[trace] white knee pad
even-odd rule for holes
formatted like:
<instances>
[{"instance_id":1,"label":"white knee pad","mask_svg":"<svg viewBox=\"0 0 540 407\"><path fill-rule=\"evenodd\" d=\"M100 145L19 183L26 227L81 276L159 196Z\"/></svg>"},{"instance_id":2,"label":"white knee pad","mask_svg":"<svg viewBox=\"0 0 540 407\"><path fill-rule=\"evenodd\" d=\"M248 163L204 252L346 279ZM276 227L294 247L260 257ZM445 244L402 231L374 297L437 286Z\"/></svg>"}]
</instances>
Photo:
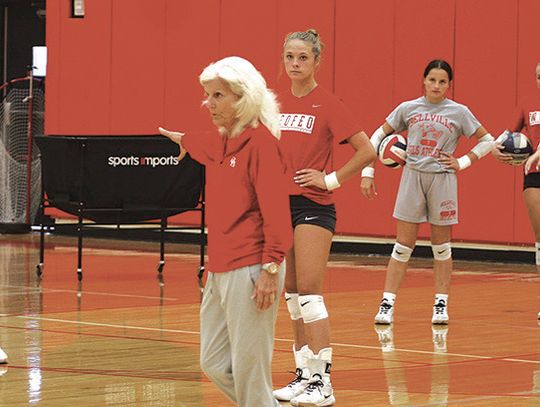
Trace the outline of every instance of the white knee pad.
<instances>
[{"instance_id":1,"label":"white knee pad","mask_svg":"<svg viewBox=\"0 0 540 407\"><path fill-rule=\"evenodd\" d=\"M435 260L442 261L450 259L452 255L451 248L451 244L449 242L438 245L432 245L432 249L434 258Z\"/></svg>"},{"instance_id":2,"label":"white knee pad","mask_svg":"<svg viewBox=\"0 0 540 407\"><path fill-rule=\"evenodd\" d=\"M394 245L391 257L400 262L404 263L408 262L412 253L413 249L396 242Z\"/></svg>"},{"instance_id":3,"label":"white knee pad","mask_svg":"<svg viewBox=\"0 0 540 407\"><path fill-rule=\"evenodd\" d=\"M325 306L323 297L320 295L299 295L299 302L301 314L304 321L304 323L310 323L327 318L328 318L328 313Z\"/></svg>"},{"instance_id":4,"label":"white knee pad","mask_svg":"<svg viewBox=\"0 0 540 407\"><path fill-rule=\"evenodd\" d=\"M285 292L285 298L287 307L290 314L291 321L292 320L298 320L302 318L300 307L298 299L299 299L299 295L296 293L289 293Z\"/></svg>"}]
</instances>

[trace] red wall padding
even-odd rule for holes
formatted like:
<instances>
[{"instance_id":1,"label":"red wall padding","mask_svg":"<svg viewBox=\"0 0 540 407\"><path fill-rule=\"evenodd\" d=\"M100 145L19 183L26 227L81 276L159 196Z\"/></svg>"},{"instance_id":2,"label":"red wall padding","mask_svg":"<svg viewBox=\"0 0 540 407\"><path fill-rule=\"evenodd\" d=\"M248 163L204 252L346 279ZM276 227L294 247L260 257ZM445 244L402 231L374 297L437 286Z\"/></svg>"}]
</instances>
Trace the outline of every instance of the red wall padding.
<instances>
[{"instance_id":1,"label":"red wall padding","mask_svg":"<svg viewBox=\"0 0 540 407\"><path fill-rule=\"evenodd\" d=\"M47 44L51 58L48 63L46 110L46 133L71 134L109 134L111 130L111 55L113 22L111 13L112 9L111 1L86 2L87 19L69 19L71 10L69 1L52 1L47 6ZM49 113L53 120L49 123L48 118Z\"/></svg>"},{"instance_id":2,"label":"red wall padding","mask_svg":"<svg viewBox=\"0 0 540 407\"><path fill-rule=\"evenodd\" d=\"M210 62L219 58L220 26L220 0L183 0L183 1L166 1L165 32L163 41L165 45L164 62L164 87L163 91L164 107L164 118L162 122L156 121L148 128L149 133L156 132L156 126L161 125L166 128L177 129L200 128L204 127L210 129L212 125L206 113L201 107L203 92L198 81L198 76L201 72L202 68ZM154 86L148 82L147 86Z\"/></svg>"},{"instance_id":3,"label":"red wall padding","mask_svg":"<svg viewBox=\"0 0 540 407\"><path fill-rule=\"evenodd\" d=\"M336 10L335 90L346 102L352 111L356 113L359 122L369 136L384 120L385 116L393 107L394 77L394 40L395 36L394 9L392 2L364 2L361 10L355 2L337 2ZM376 185L379 194L377 199L369 201L362 197L359 186L360 179L356 178L344 185L336 196L337 206L339 214L337 228L345 233L391 236L395 233L395 222L391 216L396 187L399 180L400 171L382 170L378 167ZM350 146L343 146L338 152L341 163L350 158L351 150Z\"/></svg>"},{"instance_id":4,"label":"red wall padding","mask_svg":"<svg viewBox=\"0 0 540 407\"><path fill-rule=\"evenodd\" d=\"M367 133L371 134L399 102L422 95L422 71L429 60L439 57L448 60L455 68L455 80L449 96L469 107L486 128L495 136L504 130L519 97L535 91L534 68L540 57L540 43L537 39L537 17L540 13L540 3L536 0L416 0L398 1L354 0L314 0L309 3L280 0L257 2L250 0L104 0L86 3L86 17L71 20L69 0L48 0L47 5L47 44L49 51L46 110L46 133L67 135L104 134L155 134L157 125L180 130L211 128L211 124L200 104L203 94L198 81L199 72L210 62L228 55L238 55L250 59L265 76L270 86L277 89L288 88L288 80L281 67L281 51L284 37L288 32L316 28L326 45L317 79L319 83L342 97ZM522 198L522 169L501 165L490 156L460 175L460 224L454 229L454 240L519 244L529 244L534 241ZM395 224L391 216L401 173L377 166L378 198L369 202L360 195L358 176L337 192L338 233L377 236L394 236ZM353 151L347 145L338 148L336 161L343 164ZM464 154L474 143L463 138L456 155ZM420 229L420 237L427 237L429 230L425 226ZM176 220L193 220L193 215L183 215Z\"/></svg>"},{"instance_id":5,"label":"red wall padding","mask_svg":"<svg viewBox=\"0 0 540 407\"><path fill-rule=\"evenodd\" d=\"M112 5L112 28L110 65L109 69L111 73L110 100L110 134L137 134L143 129L150 129L155 128L156 123L163 123L164 119L165 60L166 10L166 0L143 1L123 0L113 0Z\"/></svg>"}]
</instances>

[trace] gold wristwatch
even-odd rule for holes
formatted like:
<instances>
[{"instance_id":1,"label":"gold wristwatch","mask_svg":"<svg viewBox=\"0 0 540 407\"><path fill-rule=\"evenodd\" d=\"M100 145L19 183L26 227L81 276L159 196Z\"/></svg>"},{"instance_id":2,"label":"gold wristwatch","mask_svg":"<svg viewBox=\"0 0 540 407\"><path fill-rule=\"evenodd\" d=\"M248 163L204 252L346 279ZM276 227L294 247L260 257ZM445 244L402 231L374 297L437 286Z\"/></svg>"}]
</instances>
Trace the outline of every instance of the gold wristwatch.
<instances>
[{"instance_id":1,"label":"gold wristwatch","mask_svg":"<svg viewBox=\"0 0 540 407\"><path fill-rule=\"evenodd\" d=\"M270 263L264 263L262 266L262 267L268 274L272 275L276 275L279 271L279 266L277 263L273 262L268 262Z\"/></svg>"}]
</instances>

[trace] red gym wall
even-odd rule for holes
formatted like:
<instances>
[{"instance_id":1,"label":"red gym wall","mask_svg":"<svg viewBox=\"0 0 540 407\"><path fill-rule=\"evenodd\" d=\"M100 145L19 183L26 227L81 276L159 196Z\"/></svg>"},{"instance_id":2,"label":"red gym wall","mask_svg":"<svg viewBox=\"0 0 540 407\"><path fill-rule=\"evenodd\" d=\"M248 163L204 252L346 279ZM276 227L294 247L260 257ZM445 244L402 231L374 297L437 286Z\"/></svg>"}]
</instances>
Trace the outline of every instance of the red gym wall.
<instances>
[{"instance_id":1,"label":"red gym wall","mask_svg":"<svg viewBox=\"0 0 540 407\"><path fill-rule=\"evenodd\" d=\"M70 19L70 0L47 0L47 44L49 52L46 109L46 133L62 135L154 134L158 125L173 129L196 129L210 126L208 117L200 105L202 93L196 77L209 62L228 55L240 55L253 61L273 88L287 86L287 80L281 70L280 53L285 33L315 27L326 45L317 81L344 99L369 135L399 102L420 96L423 69L430 59L446 58L456 70L451 96L457 101L466 104L493 135L498 135L508 124L515 104L521 96L535 91L534 69L540 58L540 44L537 33L540 4L539 0L312 0L308 2L284 0L102 0L85 2L86 14L82 19ZM454 241L530 244L534 241L522 197L522 169L501 165L490 156L459 175L460 223L454 230ZM395 224L391 216L400 173L377 166L378 197L373 201L364 200L359 189L359 176L337 191L338 233L365 236L394 236ZM474 145L463 137L456 155L460 157ZM344 145L337 152L339 162L343 162L353 151ZM428 236L428 228L422 227L421 237Z\"/></svg>"}]
</instances>

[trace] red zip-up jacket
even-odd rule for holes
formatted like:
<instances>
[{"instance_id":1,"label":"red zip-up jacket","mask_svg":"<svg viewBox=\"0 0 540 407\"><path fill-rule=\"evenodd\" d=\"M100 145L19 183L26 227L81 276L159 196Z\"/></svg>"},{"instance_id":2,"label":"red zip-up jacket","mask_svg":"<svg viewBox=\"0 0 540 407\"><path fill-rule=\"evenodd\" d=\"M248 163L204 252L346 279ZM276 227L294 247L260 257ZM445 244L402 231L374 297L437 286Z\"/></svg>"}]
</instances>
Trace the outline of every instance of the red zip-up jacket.
<instances>
[{"instance_id":1,"label":"red zip-up jacket","mask_svg":"<svg viewBox=\"0 0 540 407\"><path fill-rule=\"evenodd\" d=\"M182 140L182 144L193 158L206 166L206 205L207 213L209 272L225 272L251 265L272 262L281 263L292 244L292 230L285 170L279 149L279 141L269 133L265 127L259 125L258 129L249 128L237 137L230 139L217 133L187 133Z\"/></svg>"}]
</instances>

